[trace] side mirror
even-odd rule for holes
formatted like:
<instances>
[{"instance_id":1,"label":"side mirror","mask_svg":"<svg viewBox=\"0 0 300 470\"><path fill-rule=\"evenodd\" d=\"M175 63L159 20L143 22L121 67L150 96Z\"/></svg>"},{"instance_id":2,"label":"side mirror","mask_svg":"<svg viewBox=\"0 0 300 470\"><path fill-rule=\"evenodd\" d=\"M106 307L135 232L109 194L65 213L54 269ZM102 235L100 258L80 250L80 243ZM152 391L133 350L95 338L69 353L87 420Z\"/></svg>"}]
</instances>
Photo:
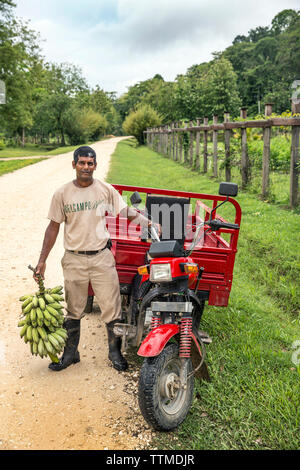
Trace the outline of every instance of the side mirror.
<instances>
[{"instance_id":1,"label":"side mirror","mask_svg":"<svg viewBox=\"0 0 300 470\"><path fill-rule=\"evenodd\" d=\"M227 196L236 197L238 193L238 185L234 183L222 182L219 187L219 195Z\"/></svg>"},{"instance_id":2,"label":"side mirror","mask_svg":"<svg viewBox=\"0 0 300 470\"><path fill-rule=\"evenodd\" d=\"M142 200L138 192L137 191L133 193L130 198L131 204L135 207L139 205L142 201Z\"/></svg>"}]
</instances>

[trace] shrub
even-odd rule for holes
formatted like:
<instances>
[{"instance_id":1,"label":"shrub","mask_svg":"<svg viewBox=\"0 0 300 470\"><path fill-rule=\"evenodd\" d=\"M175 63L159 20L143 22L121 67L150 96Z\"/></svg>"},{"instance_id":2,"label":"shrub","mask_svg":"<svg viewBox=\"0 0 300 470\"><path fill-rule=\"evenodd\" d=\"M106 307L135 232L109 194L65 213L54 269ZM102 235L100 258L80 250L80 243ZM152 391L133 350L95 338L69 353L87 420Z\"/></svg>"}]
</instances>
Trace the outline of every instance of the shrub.
<instances>
[{"instance_id":1,"label":"shrub","mask_svg":"<svg viewBox=\"0 0 300 470\"><path fill-rule=\"evenodd\" d=\"M290 166L291 142L290 137L281 136L271 137L270 152L270 169L273 170L288 171ZM263 147L263 140L253 140L248 143L248 152L250 160L253 166L259 169L263 168L262 167Z\"/></svg>"},{"instance_id":2,"label":"shrub","mask_svg":"<svg viewBox=\"0 0 300 470\"><path fill-rule=\"evenodd\" d=\"M107 126L107 121L105 117L98 113L88 108L86 109L80 110L75 106L70 109L65 117L64 121L66 133L68 136L71 145L75 145L85 143L91 140L96 140L101 136L105 134Z\"/></svg>"},{"instance_id":3,"label":"shrub","mask_svg":"<svg viewBox=\"0 0 300 470\"><path fill-rule=\"evenodd\" d=\"M143 132L149 127L153 127L161 125L162 121L162 117L149 105L142 105L135 110L130 113L125 119L123 123L123 128L126 134L134 136L138 141L140 145L144 144L144 136Z\"/></svg>"}]
</instances>

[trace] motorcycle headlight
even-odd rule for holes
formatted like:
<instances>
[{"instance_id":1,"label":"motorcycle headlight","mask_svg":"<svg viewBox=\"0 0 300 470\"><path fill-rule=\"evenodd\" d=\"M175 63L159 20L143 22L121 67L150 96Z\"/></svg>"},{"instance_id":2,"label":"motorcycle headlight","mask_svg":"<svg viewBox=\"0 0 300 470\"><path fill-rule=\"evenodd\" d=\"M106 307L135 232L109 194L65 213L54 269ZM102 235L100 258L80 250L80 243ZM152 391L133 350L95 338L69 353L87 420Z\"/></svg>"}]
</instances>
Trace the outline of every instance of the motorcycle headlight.
<instances>
[{"instance_id":1,"label":"motorcycle headlight","mask_svg":"<svg viewBox=\"0 0 300 470\"><path fill-rule=\"evenodd\" d=\"M150 281L155 282L168 282L172 281L171 270L171 265L168 263L164 264L154 264L151 266L150 273Z\"/></svg>"}]
</instances>

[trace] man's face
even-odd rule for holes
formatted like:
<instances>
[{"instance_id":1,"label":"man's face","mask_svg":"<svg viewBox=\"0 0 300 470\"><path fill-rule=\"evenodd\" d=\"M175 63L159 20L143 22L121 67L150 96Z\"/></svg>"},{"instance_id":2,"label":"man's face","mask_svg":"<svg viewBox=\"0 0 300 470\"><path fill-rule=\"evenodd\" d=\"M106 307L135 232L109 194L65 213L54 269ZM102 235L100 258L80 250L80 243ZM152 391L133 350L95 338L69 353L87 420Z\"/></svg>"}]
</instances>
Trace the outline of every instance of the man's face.
<instances>
[{"instance_id":1,"label":"man's face","mask_svg":"<svg viewBox=\"0 0 300 470\"><path fill-rule=\"evenodd\" d=\"M75 165L75 161L72 162L73 167L76 171L76 175L78 180L84 182L90 181L93 177L93 173L97 167L97 163L95 163L94 158L90 157L83 156L79 156L78 159L77 163Z\"/></svg>"}]
</instances>

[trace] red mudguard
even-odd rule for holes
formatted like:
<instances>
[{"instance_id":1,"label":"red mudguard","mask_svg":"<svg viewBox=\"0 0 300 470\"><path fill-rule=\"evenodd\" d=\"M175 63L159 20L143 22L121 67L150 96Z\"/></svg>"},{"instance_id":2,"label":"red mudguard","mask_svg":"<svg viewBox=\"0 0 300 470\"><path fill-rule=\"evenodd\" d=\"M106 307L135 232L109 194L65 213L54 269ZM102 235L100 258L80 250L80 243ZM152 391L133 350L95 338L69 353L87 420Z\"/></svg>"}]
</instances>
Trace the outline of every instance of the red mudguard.
<instances>
[{"instance_id":1,"label":"red mudguard","mask_svg":"<svg viewBox=\"0 0 300 470\"><path fill-rule=\"evenodd\" d=\"M180 329L178 325L174 324L163 324L153 329L144 340L141 345L137 353L139 356L148 357L153 357L159 355L164 348L167 343L174 335L179 333Z\"/></svg>"}]
</instances>

